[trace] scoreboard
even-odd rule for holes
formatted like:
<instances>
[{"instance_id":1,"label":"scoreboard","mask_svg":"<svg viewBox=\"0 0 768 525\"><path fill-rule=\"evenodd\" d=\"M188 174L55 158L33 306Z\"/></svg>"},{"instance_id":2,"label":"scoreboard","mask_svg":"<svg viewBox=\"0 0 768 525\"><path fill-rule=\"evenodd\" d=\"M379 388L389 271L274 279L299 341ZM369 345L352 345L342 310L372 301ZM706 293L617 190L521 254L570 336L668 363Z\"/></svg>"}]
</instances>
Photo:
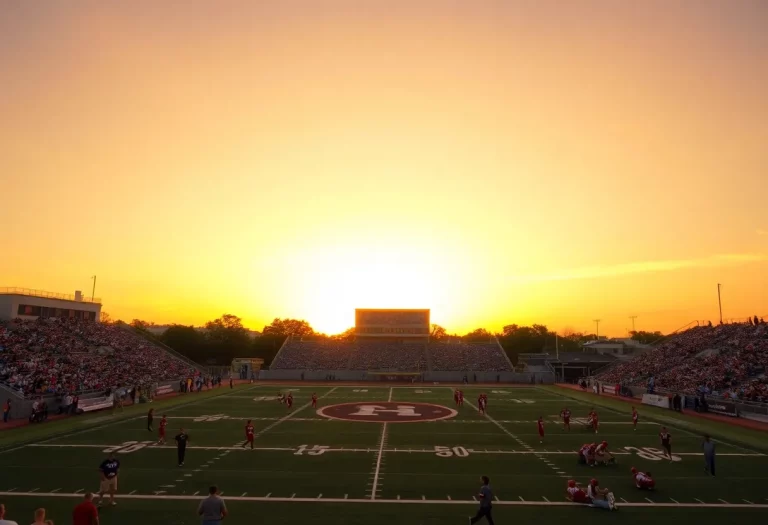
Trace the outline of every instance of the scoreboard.
<instances>
[{"instance_id":1,"label":"scoreboard","mask_svg":"<svg viewBox=\"0 0 768 525\"><path fill-rule=\"evenodd\" d=\"M356 309L356 336L361 337L408 338L424 338L429 336L430 330L430 309Z\"/></svg>"}]
</instances>

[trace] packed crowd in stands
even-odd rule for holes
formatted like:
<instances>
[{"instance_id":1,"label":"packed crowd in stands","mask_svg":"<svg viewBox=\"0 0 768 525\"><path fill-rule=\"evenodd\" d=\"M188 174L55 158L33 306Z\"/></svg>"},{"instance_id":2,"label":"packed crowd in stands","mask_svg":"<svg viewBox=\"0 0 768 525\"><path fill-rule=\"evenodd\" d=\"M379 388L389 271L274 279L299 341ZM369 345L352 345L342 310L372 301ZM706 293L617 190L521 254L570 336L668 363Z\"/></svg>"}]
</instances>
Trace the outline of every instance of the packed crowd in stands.
<instances>
[{"instance_id":1,"label":"packed crowd in stands","mask_svg":"<svg viewBox=\"0 0 768 525\"><path fill-rule=\"evenodd\" d=\"M474 344L462 343L438 343L432 342L429 346L433 369L443 371L492 371L499 372L512 370L509 362L501 349L496 343Z\"/></svg>"},{"instance_id":2,"label":"packed crowd in stands","mask_svg":"<svg viewBox=\"0 0 768 525\"><path fill-rule=\"evenodd\" d=\"M431 356L432 364L431 371L511 371L512 369L501 348L496 344L430 343L427 348L424 343L399 343L378 341L347 343L332 341L309 342L289 341L277 357L271 368L276 369L309 370L347 370L426 371L428 368L427 351Z\"/></svg>"},{"instance_id":3,"label":"packed crowd in stands","mask_svg":"<svg viewBox=\"0 0 768 525\"><path fill-rule=\"evenodd\" d=\"M119 326L98 324L91 321L81 321L57 319L39 319L35 321L14 321L0 325L0 382L30 398L37 394L57 394L103 390L125 383L148 383L185 377L194 372L189 365L173 357L161 348Z\"/></svg>"},{"instance_id":4,"label":"packed crowd in stands","mask_svg":"<svg viewBox=\"0 0 768 525\"><path fill-rule=\"evenodd\" d=\"M350 370L379 370L402 371L423 371L427 369L427 363L423 344L409 344L364 342L354 344L354 356L350 365Z\"/></svg>"},{"instance_id":5,"label":"packed crowd in stands","mask_svg":"<svg viewBox=\"0 0 768 525\"><path fill-rule=\"evenodd\" d=\"M755 318L755 322L714 326L696 327L670 338L654 349L645 353L630 361L616 365L597 377L602 381L632 386L652 385L654 389L690 394L700 393L717 396L735 397L760 401L766 399L766 386L764 380L755 379L768 368L768 326Z\"/></svg>"}]
</instances>

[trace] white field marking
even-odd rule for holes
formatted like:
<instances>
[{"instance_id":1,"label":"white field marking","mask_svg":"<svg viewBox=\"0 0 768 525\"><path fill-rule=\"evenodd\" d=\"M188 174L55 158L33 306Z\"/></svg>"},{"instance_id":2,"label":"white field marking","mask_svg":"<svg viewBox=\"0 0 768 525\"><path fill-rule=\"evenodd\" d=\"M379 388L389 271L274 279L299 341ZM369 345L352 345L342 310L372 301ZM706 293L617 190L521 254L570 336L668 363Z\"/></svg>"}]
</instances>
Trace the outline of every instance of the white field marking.
<instances>
[{"instance_id":1,"label":"white field marking","mask_svg":"<svg viewBox=\"0 0 768 525\"><path fill-rule=\"evenodd\" d=\"M522 502L526 501L521 497L523 496L519 496L520 501Z\"/></svg>"},{"instance_id":2,"label":"white field marking","mask_svg":"<svg viewBox=\"0 0 768 525\"><path fill-rule=\"evenodd\" d=\"M422 495L422 500L425 501L426 499L425 495Z\"/></svg>"},{"instance_id":3,"label":"white field marking","mask_svg":"<svg viewBox=\"0 0 768 525\"><path fill-rule=\"evenodd\" d=\"M247 495L247 492L243 492L245 493L241 494L241 497L243 497Z\"/></svg>"},{"instance_id":4,"label":"white field marking","mask_svg":"<svg viewBox=\"0 0 768 525\"><path fill-rule=\"evenodd\" d=\"M348 499L348 494L345 494L344 497L344 499Z\"/></svg>"},{"instance_id":5,"label":"white field marking","mask_svg":"<svg viewBox=\"0 0 768 525\"><path fill-rule=\"evenodd\" d=\"M662 416L657 418L662 422L654 424L661 426L665 424L669 427L680 431L700 439L701 435L700 433L693 432L683 427L687 426L685 421L675 420ZM757 452L753 449L752 449L720 440L712 439L712 441L718 443L735 448L753 453ZM570 397L562 393L557 392L558 395L565 399L573 400L580 405L589 406L589 404L583 401L573 397ZM627 414L618 410L601 406L601 410L605 410L626 417ZM602 426L603 422L600 423Z\"/></svg>"},{"instance_id":6,"label":"white field marking","mask_svg":"<svg viewBox=\"0 0 768 525\"><path fill-rule=\"evenodd\" d=\"M137 491L135 490L132 491L128 494L131 495L135 493ZM196 492L195 494L197 494Z\"/></svg>"},{"instance_id":7,"label":"white field marking","mask_svg":"<svg viewBox=\"0 0 768 525\"><path fill-rule=\"evenodd\" d=\"M234 501L271 502L339 503L402 504L453 505L475 505L477 500L427 500L423 495L421 499L380 499L373 501L369 499L326 498L319 501L315 498L275 497L277 498L255 497L241 497L233 496L226 499ZM656 507L665 508L768 508L768 504L751 504L691 503L656 503L628 502L623 505L629 507L652 508ZM127 494L120 497L124 499L198 501L197 494L189 495L179 495L165 494L160 490L155 494ZM565 501L549 501L527 500L523 501L509 500L497 501L497 505L514 506L584 506L581 504ZM83 496L78 493L11 493L7 492L0 492L0 496L56 497L65 498L79 498Z\"/></svg>"},{"instance_id":8,"label":"white field marking","mask_svg":"<svg viewBox=\"0 0 768 525\"><path fill-rule=\"evenodd\" d=\"M322 493L318 494L318 495L316 499L321 499L322 497Z\"/></svg>"},{"instance_id":9,"label":"white field marking","mask_svg":"<svg viewBox=\"0 0 768 525\"><path fill-rule=\"evenodd\" d=\"M293 493L289 499L294 499L296 494L297 493Z\"/></svg>"},{"instance_id":10,"label":"white field marking","mask_svg":"<svg viewBox=\"0 0 768 525\"><path fill-rule=\"evenodd\" d=\"M199 491L196 491L193 495L193 496L197 496L199 493Z\"/></svg>"},{"instance_id":11,"label":"white field marking","mask_svg":"<svg viewBox=\"0 0 768 525\"><path fill-rule=\"evenodd\" d=\"M622 502L627 503L628 503L627 500L626 500L623 498L621 498Z\"/></svg>"},{"instance_id":12,"label":"white field marking","mask_svg":"<svg viewBox=\"0 0 768 525\"><path fill-rule=\"evenodd\" d=\"M371 500L375 500L376 496L377 488L379 483L380 469L382 457L384 453L384 449L386 442L388 423L382 423L382 428L379 448L375 468L374 479L371 491ZM390 388L390 400L392 390Z\"/></svg>"},{"instance_id":13,"label":"white field marking","mask_svg":"<svg viewBox=\"0 0 768 525\"><path fill-rule=\"evenodd\" d=\"M393 388L391 388L390 387L389 392L388 402L390 402L392 401L393 393Z\"/></svg>"},{"instance_id":14,"label":"white field marking","mask_svg":"<svg viewBox=\"0 0 768 525\"><path fill-rule=\"evenodd\" d=\"M649 499L650 498L645 498L645 500L651 503L654 503L653 500Z\"/></svg>"},{"instance_id":15,"label":"white field marking","mask_svg":"<svg viewBox=\"0 0 768 525\"><path fill-rule=\"evenodd\" d=\"M543 496L544 501L549 502L549 500L545 497Z\"/></svg>"},{"instance_id":16,"label":"white field marking","mask_svg":"<svg viewBox=\"0 0 768 525\"><path fill-rule=\"evenodd\" d=\"M701 500L697 498L694 498L695 500L701 504L703 504L705 503Z\"/></svg>"},{"instance_id":17,"label":"white field marking","mask_svg":"<svg viewBox=\"0 0 768 525\"><path fill-rule=\"evenodd\" d=\"M400 495L397 495L396 499L399 500L400 500ZM345 497L346 499L346 494Z\"/></svg>"},{"instance_id":18,"label":"white field marking","mask_svg":"<svg viewBox=\"0 0 768 525\"><path fill-rule=\"evenodd\" d=\"M192 474L184 474L184 477L192 477Z\"/></svg>"},{"instance_id":19,"label":"white field marking","mask_svg":"<svg viewBox=\"0 0 768 525\"><path fill-rule=\"evenodd\" d=\"M451 500L451 499L450 495L447 495L447 499L450 500Z\"/></svg>"},{"instance_id":20,"label":"white field marking","mask_svg":"<svg viewBox=\"0 0 768 525\"><path fill-rule=\"evenodd\" d=\"M268 494L264 497L266 498L269 498L271 496L271 492L270 493L266 493Z\"/></svg>"},{"instance_id":21,"label":"white field marking","mask_svg":"<svg viewBox=\"0 0 768 525\"><path fill-rule=\"evenodd\" d=\"M61 488L55 488L57 489L53 489L51 492L51 493L55 493L61 490Z\"/></svg>"},{"instance_id":22,"label":"white field marking","mask_svg":"<svg viewBox=\"0 0 768 525\"><path fill-rule=\"evenodd\" d=\"M678 501L673 498L668 498L675 503L679 503Z\"/></svg>"},{"instance_id":23,"label":"white field marking","mask_svg":"<svg viewBox=\"0 0 768 525\"><path fill-rule=\"evenodd\" d=\"M753 504L754 503L748 500L744 499L741 501L745 501L744 502L749 504Z\"/></svg>"},{"instance_id":24,"label":"white field marking","mask_svg":"<svg viewBox=\"0 0 768 525\"><path fill-rule=\"evenodd\" d=\"M34 489L30 489L29 492L35 492L40 489L38 488L32 488Z\"/></svg>"},{"instance_id":25,"label":"white field marking","mask_svg":"<svg viewBox=\"0 0 768 525\"><path fill-rule=\"evenodd\" d=\"M717 499L723 503L728 504L729 504L729 502L722 499L718 499L720 498Z\"/></svg>"},{"instance_id":26,"label":"white field marking","mask_svg":"<svg viewBox=\"0 0 768 525\"><path fill-rule=\"evenodd\" d=\"M293 416L312 405L311 401L294 410L287 415L261 430L254 435L254 440L268 431L286 421L293 418ZM335 387L330 390L317 399L323 399L339 387Z\"/></svg>"},{"instance_id":27,"label":"white field marking","mask_svg":"<svg viewBox=\"0 0 768 525\"><path fill-rule=\"evenodd\" d=\"M85 489L82 488L75 491L76 494L81 492Z\"/></svg>"},{"instance_id":28,"label":"white field marking","mask_svg":"<svg viewBox=\"0 0 768 525\"><path fill-rule=\"evenodd\" d=\"M92 427L75 432L70 433L66 433L65 437L67 438L96 430L99 430L117 424L137 420L142 420L147 416L141 415L142 416L118 419L109 423L101 425L95 425ZM219 395L180 404L165 410L165 412L170 412L184 407L188 407L214 399L219 399L224 397L228 397L228 393ZM24 445L16 448L2 451L0 451L0 454L23 448L31 445ZM40 442L40 443L44 443L63 438L57 436ZM251 386L245 390L251 390L255 387ZM83 423L88 424L92 422L89 420Z\"/></svg>"}]
</instances>

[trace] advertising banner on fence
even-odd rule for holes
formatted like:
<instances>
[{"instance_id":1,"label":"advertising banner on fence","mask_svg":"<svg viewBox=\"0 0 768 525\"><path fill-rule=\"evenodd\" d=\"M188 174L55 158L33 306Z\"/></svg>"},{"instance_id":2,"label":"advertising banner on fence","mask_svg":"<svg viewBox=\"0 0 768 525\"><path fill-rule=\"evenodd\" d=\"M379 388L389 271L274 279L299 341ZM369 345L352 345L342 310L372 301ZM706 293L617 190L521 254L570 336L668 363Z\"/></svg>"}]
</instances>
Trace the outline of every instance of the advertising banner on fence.
<instances>
[{"instance_id":1,"label":"advertising banner on fence","mask_svg":"<svg viewBox=\"0 0 768 525\"><path fill-rule=\"evenodd\" d=\"M707 399L708 404L707 406L708 412L717 414L726 415L734 417L738 417L738 412L735 404L729 402L712 400L713 399Z\"/></svg>"},{"instance_id":2,"label":"advertising banner on fence","mask_svg":"<svg viewBox=\"0 0 768 525\"><path fill-rule=\"evenodd\" d=\"M608 385L602 384L602 389L603 393L607 394L616 395L616 389L615 385Z\"/></svg>"},{"instance_id":3,"label":"advertising banner on fence","mask_svg":"<svg viewBox=\"0 0 768 525\"><path fill-rule=\"evenodd\" d=\"M162 385L157 388L155 394L156 395L162 395L172 393L174 392L174 389L172 385L168 384L164 385Z\"/></svg>"},{"instance_id":4,"label":"advertising banner on fence","mask_svg":"<svg viewBox=\"0 0 768 525\"><path fill-rule=\"evenodd\" d=\"M645 393L642 397L642 403L663 408L669 408L669 399L665 396Z\"/></svg>"},{"instance_id":5,"label":"advertising banner on fence","mask_svg":"<svg viewBox=\"0 0 768 525\"><path fill-rule=\"evenodd\" d=\"M99 397L84 399L80 399L77 407L78 411L87 412L109 408L113 406L112 396L108 396L104 397Z\"/></svg>"}]
</instances>

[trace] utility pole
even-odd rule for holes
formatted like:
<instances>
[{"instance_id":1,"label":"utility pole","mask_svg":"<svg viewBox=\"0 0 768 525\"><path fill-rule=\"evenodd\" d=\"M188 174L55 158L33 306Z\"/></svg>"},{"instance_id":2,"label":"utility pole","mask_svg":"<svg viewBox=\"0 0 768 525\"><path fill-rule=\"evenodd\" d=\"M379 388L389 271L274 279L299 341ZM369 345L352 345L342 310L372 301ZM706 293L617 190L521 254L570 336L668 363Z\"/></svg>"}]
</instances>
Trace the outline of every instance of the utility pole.
<instances>
[{"instance_id":1,"label":"utility pole","mask_svg":"<svg viewBox=\"0 0 768 525\"><path fill-rule=\"evenodd\" d=\"M92 277L93 282L92 295L92 302L93 304L95 293L96 279L96 275L95 275L93 276Z\"/></svg>"},{"instance_id":2,"label":"utility pole","mask_svg":"<svg viewBox=\"0 0 768 525\"><path fill-rule=\"evenodd\" d=\"M602 319L595 319L592 321L596 323L596 338L599 342L599 324L601 320Z\"/></svg>"},{"instance_id":3,"label":"utility pole","mask_svg":"<svg viewBox=\"0 0 768 525\"><path fill-rule=\"evenodd\" d=\"M635 328L635 320L638 316L636 315L628 317L632 320L632 330L634 336Z\"/></svg>"},{"instance_id":4,"label":"utility pole","mask_svg":"<svg viewBox=\"0 0 768 525\"><path fill-rule=\"evenodd\" d=\"M722 324L723 323L722 316L721 293L722 292L720 292L722 284L719 283L717 284L718 294L719 314L720 318L720 324Z\"/></svg>"}]
</instances>

